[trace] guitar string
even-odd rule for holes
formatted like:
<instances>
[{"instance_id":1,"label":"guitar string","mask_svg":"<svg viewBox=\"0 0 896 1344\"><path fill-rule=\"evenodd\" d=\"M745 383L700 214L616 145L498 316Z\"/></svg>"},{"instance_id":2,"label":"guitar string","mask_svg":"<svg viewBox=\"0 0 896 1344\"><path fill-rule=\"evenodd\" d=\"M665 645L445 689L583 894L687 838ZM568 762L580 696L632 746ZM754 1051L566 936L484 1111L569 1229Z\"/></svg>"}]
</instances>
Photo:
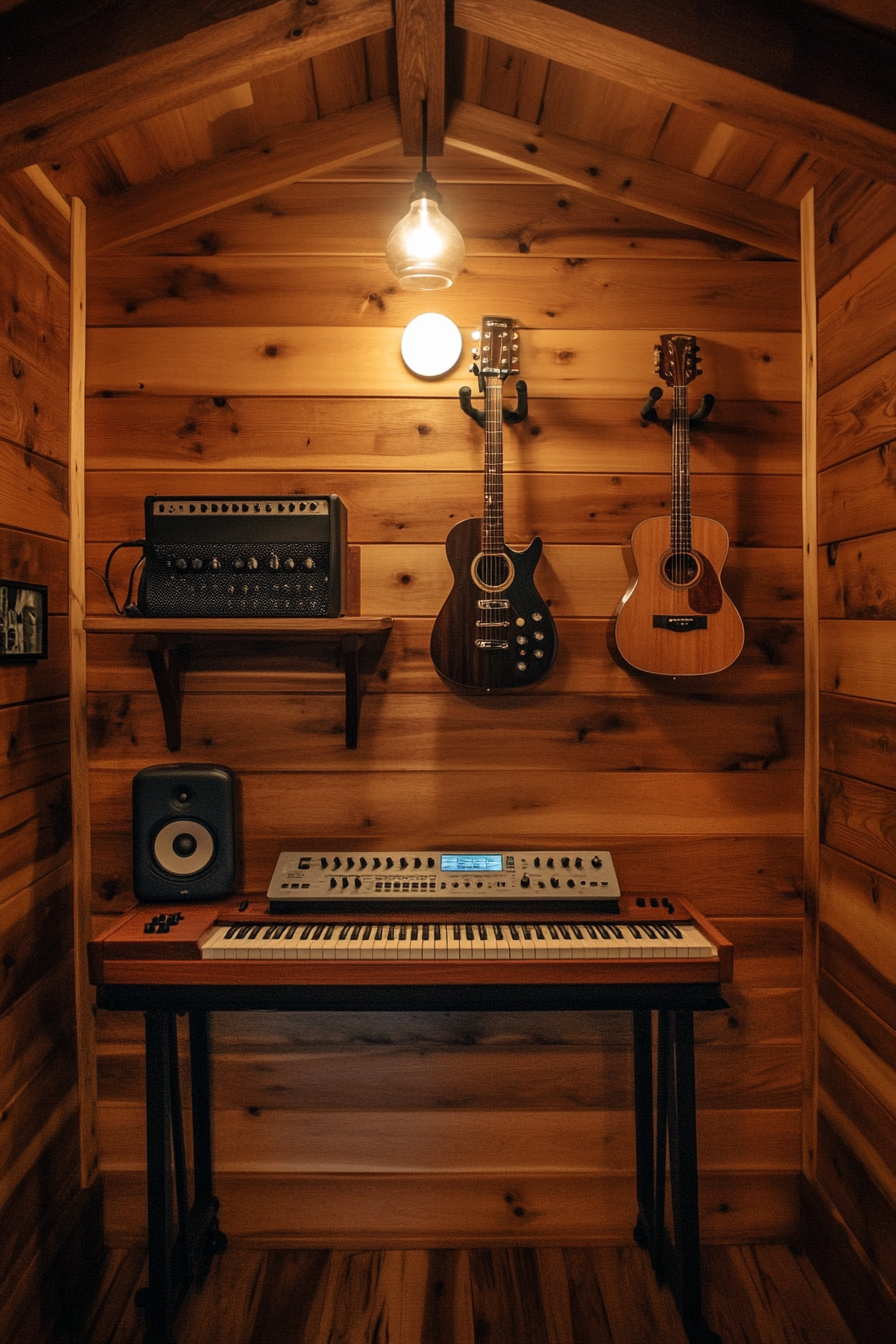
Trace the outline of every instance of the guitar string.
<instances>
[{"instance_id":1,"label":"guitar string","mask_svg":"<svg viewBox=\"0 0 896 1344\"><path fill-rule=\"evenodd\" d=\"M690 571L689 557L691 549L691 513L690 504L688 390L687 381L674 384L672 431L672 442L673 452L671 540L673 582L684 583Z\"/></svg>"}]
</instances>

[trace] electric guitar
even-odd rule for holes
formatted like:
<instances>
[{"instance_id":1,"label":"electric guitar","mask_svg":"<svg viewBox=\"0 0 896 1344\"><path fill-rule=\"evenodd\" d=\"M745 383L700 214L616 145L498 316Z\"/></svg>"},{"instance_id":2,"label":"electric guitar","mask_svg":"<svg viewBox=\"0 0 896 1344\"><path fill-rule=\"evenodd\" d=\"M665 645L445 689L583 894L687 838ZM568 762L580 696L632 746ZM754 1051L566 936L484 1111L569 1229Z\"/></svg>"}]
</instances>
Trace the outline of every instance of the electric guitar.
<instances>
[{"instance_id":1,"label":"electric guitar","mask_svg":"<svg viewBox=\"0 0 896 1344\"><path fill-rule=\"evenodd\" d=\"M743 648L744 634L741 618L722 587L720 575L728 550L727 530L714 519L691 515L690 494L688 384L701 373L695 336L664 335L655 350L655 371L675 390L672 420L672 517L654 517L636 525L631 538L631 551L636 573L616 612L614 637L617 651L630 666L646 672L677 676L704 674L720 671L734 662Z\"/></svg>"},{"instance_id":2,"label":"electric guitar","mask_svg":"<svg viewBox=\"0 0 896 1344\"><path fill-rule=\"evenodd\" d=\"M483 517L463 520L453 527L446 540L446 553L454 575L453 587L435 622L431 639L431 655L438 673L454 686L481 691L501 691L531 686L547 674L554 660L557 644L555 627L549 610L535 588L533 574L542 552L541 538L535 538L523 552L506 547L503 530L503 464L502 393L503 381L518 370L519 341L510 318L487 316L482 320L480 365L472 367L485 398L485 456Z\"/></svg>"}]
</instances>

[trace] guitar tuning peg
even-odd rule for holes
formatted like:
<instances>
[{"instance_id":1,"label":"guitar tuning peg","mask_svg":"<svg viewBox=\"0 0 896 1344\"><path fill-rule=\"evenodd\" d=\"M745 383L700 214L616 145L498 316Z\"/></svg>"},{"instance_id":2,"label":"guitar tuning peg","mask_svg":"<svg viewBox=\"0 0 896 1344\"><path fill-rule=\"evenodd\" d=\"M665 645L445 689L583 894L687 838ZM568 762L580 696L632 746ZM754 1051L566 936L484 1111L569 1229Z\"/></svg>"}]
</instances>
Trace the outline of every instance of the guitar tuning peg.
<instances>
[{"instance_id":1,"label":"guitar tuning peg","mask_svg":"<svg viewBox=\"0 0 896 1344\"><path fill-rule=\"evenodd\" d=\"M471 340L479 342L481 335L481 331L478 329L471 331Z\"/></svg>"},{"instance_id":2,"label":"guitar tuning peg","mask_svg":"<svg viewBox=\"0 0 896 1344\"><path fill-rule=\"evenodd\" d=\"M478 359L480 353L478 348L471 348L471 355L476 359Z\"/></svg>"}]
</instances>

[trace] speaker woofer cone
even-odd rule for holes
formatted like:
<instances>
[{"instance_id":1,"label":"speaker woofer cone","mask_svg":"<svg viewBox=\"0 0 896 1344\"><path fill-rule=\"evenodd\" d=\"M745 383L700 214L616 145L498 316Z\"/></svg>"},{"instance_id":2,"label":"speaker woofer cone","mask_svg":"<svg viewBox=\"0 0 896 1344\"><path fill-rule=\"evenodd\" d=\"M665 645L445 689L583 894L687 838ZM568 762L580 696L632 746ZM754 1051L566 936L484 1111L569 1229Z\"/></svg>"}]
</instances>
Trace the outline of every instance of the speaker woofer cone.
<instances>
[{"instance_id":1,"label":"speaker woofer cone","mask_svg":"<svg viewBox=\"0 0 896 1344\"><path fill-rule=\"evenodd\" d=\"M216 848L214 835L208 827L197 821L189 819L178 819L169 822L160 828L154 838L152 850L154 861L164 873L179 877L196 875L208 867L214 857Z\"/></svg>"}]
</instances>

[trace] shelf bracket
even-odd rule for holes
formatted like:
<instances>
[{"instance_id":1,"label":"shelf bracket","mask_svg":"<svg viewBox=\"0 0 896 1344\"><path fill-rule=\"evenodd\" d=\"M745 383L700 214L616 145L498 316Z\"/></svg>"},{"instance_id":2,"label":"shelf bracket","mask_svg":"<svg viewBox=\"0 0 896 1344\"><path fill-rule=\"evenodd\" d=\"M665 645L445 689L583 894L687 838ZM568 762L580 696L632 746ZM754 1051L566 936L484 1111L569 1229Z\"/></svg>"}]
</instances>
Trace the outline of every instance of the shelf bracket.
<instances>
[{"instance_id":1,"label":"shelf bracket","mask_svg":"<svg viewBox=\"0 0 896 1344\"><path fill-rule=\"evenodd\" d=\"M360 664L360 652L364 642L359 635L345 635L341 641L342 660L345 683L345 742L348 749L357 748L360 715L361 693Z\"/></svg>"},{"instance_id":2,"label":"shelf bracket","mask_svg":"<svg viewBox=\"0 0 896 1344\"><path fill-rule=\"evenodd\" d=\"M157 635L147 634L137 634L134 640L134 649L146 653L155 684L163 717L167 747L170 752L180 751L182 738L182 645L170 642Z\"/></svg>"}]
</instances>

